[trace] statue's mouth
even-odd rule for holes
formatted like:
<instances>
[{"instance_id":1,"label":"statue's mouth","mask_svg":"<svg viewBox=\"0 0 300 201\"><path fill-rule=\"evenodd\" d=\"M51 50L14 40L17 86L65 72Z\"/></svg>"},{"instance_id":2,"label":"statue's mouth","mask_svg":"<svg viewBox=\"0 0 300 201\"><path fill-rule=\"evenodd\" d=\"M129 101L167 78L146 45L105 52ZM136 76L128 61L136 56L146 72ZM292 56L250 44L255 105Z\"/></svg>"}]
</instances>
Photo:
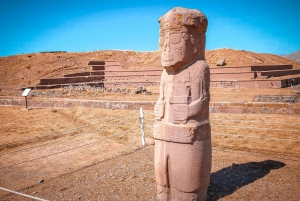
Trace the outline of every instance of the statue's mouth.
<instances>
[{"instance_id":1,"label":"statue's mouth","mask_svg":"<svg viewBox=\"0 0 300 201\"><path fill-rule=\"evenodd\" d=\"M164 63L169 64L170 64L172 60L168 59L167 60L163 60Z\"/></svg>"},{"instance_id":2,"label":"statue's mouth","mask_svg":"<svg viewBox=\"0 0 300 201\"><path fill-rule=\"evenodd\" d=\"M162 57L162 61L166 63L170 63L173 59L173 54L164 53Z\"/></svg>"}]
</instances>

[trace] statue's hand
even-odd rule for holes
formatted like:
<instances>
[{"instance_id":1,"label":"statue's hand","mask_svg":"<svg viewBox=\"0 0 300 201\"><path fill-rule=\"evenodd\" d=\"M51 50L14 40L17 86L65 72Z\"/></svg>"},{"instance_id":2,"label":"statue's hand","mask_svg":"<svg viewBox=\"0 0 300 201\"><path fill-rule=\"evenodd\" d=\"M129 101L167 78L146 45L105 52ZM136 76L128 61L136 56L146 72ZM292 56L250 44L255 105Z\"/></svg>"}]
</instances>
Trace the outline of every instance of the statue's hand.
<instances>
[{"instance_id":1,"label":"statue's hand","mask_svg":"<svg viewBox=\"0 0 300 201\"><path fill-rule=\"evenodd\" d=\"M188 106L183 104L177 104L173 106L173 111L172 109L173 117L173 123L186 123L186 122L188 115Z\"/></svg>"},{"instance_id":2,"label":"statue's hand","mask_svg":"<svg viewBox=\"0 0 300 201\"><path fill-rule=\"evenodd\" d=\"M154 107L154 111L155 119L160 120L163 118L164 114L164 108L165 102L159 100L159 102L158 100Z\"/></svg>"}]
</instances>

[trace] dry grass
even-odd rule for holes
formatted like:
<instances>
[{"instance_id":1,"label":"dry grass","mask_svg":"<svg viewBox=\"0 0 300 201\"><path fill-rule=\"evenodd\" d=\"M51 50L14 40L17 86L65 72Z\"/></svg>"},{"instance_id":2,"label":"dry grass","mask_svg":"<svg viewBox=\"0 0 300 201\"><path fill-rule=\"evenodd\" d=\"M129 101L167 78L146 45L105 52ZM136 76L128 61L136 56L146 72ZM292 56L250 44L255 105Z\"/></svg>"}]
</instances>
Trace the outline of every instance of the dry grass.
<instances>
[{"instance_id":1,"label":"dry grass","mask_svg":"<svg viewBox=\"0 0 300 201\"><path fill-rule=\"evenodd\" d=\"M92 132L89 137L97 136L101 132L101 137L106 137L113 134L117 134L131 129L134 127L139 128L139 113L136 111L114 110L108 110L93 108L85 108L79 107L70 109L36 108L27 111L20 108L22 107L0 107L1 112L0 116L2 120L1 123L1 134L0 151L7 149L17 148L20 146L30 146L30 144L43 143L47 141L62 138L73 136L76 136L81 133ZM122 141L126 138L128 143L138 144L138 140L133 137L130 141L126 135L121 138L117 138L117 142ZM123 118L119 117L127 116Z\"/></svg>"},{"instance_id":2,"label":"dry grass","mask_svg":"<svg viewBox=\"0 0 300 201\"><path fill-rule=\"evenodd\" d=\"M211 114L212 134L213 146L223 148L234 150L240 150L283 155L299 158L300 154L300 119L300 115L286 115L274 114L270 115L264 114Z\"/></svg>"},{"instance_id":3,"label":"dry grass","mask_svg":"<svg viewBox=\"0 0 300 201\"><path fill-rule=\"evenodd\" d=\"M1 139L0 150L16 148L19 146L28 146L34 143L43 143L49 140L57 139L72 136L76 136L81 133L91 132L88 136L91 138L97 138L100 132L103 138L115 134L122 133L134 128L139 128L139 111L117 110L79 107L67 109L60 109L48 108L40 109L36 108L28 111L23 110L19 107L0 107L1 111ZM230 148L236 150L254 150L279 153L292 155L293 154L300 155L299 145L300 135L300 115L285 115L275 114L271 115L263 114L211 114L211 120L214 146ZM121 143L125 143L139 144L140 138L139 130L133 132L136 136L127 133L116 138L114 142ZM145 121L146 132L149 133L148 138L152 144L152 133L153 115L151 111L145 111L146 120Z\"/></svg>"},{"instance_id":4,"label":"dry grass","mask_svg":"<svg viewBox=\"0 0 300 201\"><path fill-rule=\"evenodd\" d=\"M1 127L0 177L1 177L0 185L13 189L37 189L46 198L57 200L65 199L64 195L69 200L79 193L87 199L100 199L96 191L102 193L101 200L110 199L114 192L118 199L124 196L133 200L140 200L140 196L148 196L150 200L154 200L154 184L153 161L146 162L149 155L140 155L135 159L128 156L117 159L113 170L105 166L101 166L102 169L95 169L94 165L111 158L125 154L141 147L141 135L139 117L139 111L102 109L96 108L86 108L80 107L68 109L36 109L25 111L18 107L0 107ZM299 138L300 124L300 115L232 114L211 114L213 153L213 179L215 174L219 174L224 168L229 170L233 162L242 164L251 161L274 159L281 161L294 161L298 164L300 160ZM221 190L219 196L231 195L223 198L234 200L242 198L253 199L260 198L265 194L261 193L253 195L248 193L256 191L257 186L262 187L259 179L255 184L248 184L241 190L231 192L223 195ZM286 185L289 190L294 190L289 183L291 178L295 187L299 184L290 173L293 168L289 164L288 168L277 172L272 171L272 178L262 185L267 185L282 178L281 185ZM149 146L153 144L152 132L153 118L153 111L145 111L145 125L146 141ZM74 132L50 135L55 132L77 127L82 127ZM279 195L271 196L272 199L276 197L280 198L292 196L286 192ZM48 182L40 186L36 184L41 178ZM82 191L82 182L87 182L88 190ZM7 200L6 194L0 191L0 199ZM100 182L100 186L89 182L97 178ZM277 186L269 187L268 193L274 191ZM141 186L140 191L131 191L137 186ZM148 148L144 151L148 154L154 154ZM125 165L120 165L122 160L126 161ZM101 178L94 175L100 172ZM23 143L28 138L34 139ZM116 178L119 171L122 175ZM212 193L216 190L213 184ZM71 190L60 190L66 187ZM123 187L123 191L115 190ZM288 137L290 140L281 140ZM154 160L152 155L149 160ZM91 170L86 168L91 165ZM243 152L247 155L239 155ZM48 138L42 136L53 136ZM284 177L279 175L284 173ZM66 192L62 196L61 192Z\"/></svg>"}]
</instances>

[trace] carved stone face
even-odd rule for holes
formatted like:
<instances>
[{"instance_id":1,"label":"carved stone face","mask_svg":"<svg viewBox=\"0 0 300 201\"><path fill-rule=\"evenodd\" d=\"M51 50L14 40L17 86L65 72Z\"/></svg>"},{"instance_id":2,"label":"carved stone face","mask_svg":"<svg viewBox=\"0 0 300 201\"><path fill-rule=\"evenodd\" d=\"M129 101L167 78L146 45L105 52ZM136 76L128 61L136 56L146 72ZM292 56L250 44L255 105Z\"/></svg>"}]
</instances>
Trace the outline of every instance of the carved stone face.
<instances>
[{"instance_id":1,"label":"carved stone face","mask_svg":"<svg viewBox=\"0 0 300 201\"><path fill-rule=\"evenodd\" d=\"M177 70L196 60L205 60L205 35L208 23L206 16L200 11L193 9L189 9L177 7L169 11L161 17L159 18L160 28L160 36L159 47L161 54L161 60L162 66L168 70Z\"/></svg>"},{"instance_id":2,"label":"carved stone face","mask_svg":"<svg viewBox=\"0 0 300 201\"><path fill-rule=\"evenodd\" d=\"M166 68L171 70L175 70L180 68L191 62L196 58L198 50L196 46L195 42L199 42L201 41L197 40L197 35L190 33L187 31L164 30L160 30L160 37L159 46L161 54L161 60L162 66Z\"/></svg>"}]
</instances>

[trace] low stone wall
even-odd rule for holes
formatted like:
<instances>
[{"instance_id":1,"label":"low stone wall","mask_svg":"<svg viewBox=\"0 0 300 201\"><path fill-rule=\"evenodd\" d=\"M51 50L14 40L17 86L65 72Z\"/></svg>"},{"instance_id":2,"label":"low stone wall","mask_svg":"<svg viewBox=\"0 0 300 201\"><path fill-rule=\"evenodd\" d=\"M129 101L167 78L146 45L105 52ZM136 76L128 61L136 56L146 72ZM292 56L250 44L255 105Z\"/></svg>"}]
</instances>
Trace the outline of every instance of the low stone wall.
<instances>
[{"instance_id":1,"label":"low stone wall","mask_svg":"<svg viewBox=\"0 0 300 201\"><path fill-rule=\"evenodd\" d=\"M42 100L28 100L28 108L33 107L45 107L62 108L83 107L99 108L114 109L127 109L131 110L134 109L138 109L142 107L147 110L152 110L154 106L155 102L147 101L141 101L137 102L133 101L108 101L86 100L64 100L52 99L46 100L40 99ZM24 106L25 108L25 100L19 99L0 99L0 105L5 106Z\"/></svg>"},{"instance_id":2,"label":"low stone wall","mask_svg":"<svg viewBox=\"0 0 300 201\"><path fill-rule=\"evenodd\" d=\"M281 88L285 87L290 86L292 82L289 84L285 81L287 80L269 80L271 79L259 80L253 79L251 80L245 80L227 81L212 81L211 80L210 85L213 89L215 87L232 88L236 87L249 88Z\"/></svg>"},{"instance_id":3,"label":"low stone wall","mask_svg":"<svg viewBox=\"0 0 300 201\"><path fill-rule=\"evenodd\" d=\"M242 103L216 103L212 102L211 104L210 102L210 113L232 113L243 114L254 113L275 114L300 114L300 104L277 103L258 103L254 102Z\"/></svg>"},{"instance_id":4,"label":"low stone wall","mask_svg":"<svg viewBox=\"0 0 300 201\"><path fill-rule=\"evenodd\" d=\"M60 108L83 107L99 108L114 109L127 109L131 110L133 109L137 109L141 107L146 110L153 110L156 101L121 101L83 100L79 100L63 99L65 100L53 99L46 100L40 99L42 100L28 100L28 107L49 107ZM300 104L274 103L256 103L252 102L246 103L222 103L210 102L210 113L234 113L241 114L254 113L277 114L300 114ZM25 99L0 99L0 106L25 106Z\"/></svg>"}]
</instances>

